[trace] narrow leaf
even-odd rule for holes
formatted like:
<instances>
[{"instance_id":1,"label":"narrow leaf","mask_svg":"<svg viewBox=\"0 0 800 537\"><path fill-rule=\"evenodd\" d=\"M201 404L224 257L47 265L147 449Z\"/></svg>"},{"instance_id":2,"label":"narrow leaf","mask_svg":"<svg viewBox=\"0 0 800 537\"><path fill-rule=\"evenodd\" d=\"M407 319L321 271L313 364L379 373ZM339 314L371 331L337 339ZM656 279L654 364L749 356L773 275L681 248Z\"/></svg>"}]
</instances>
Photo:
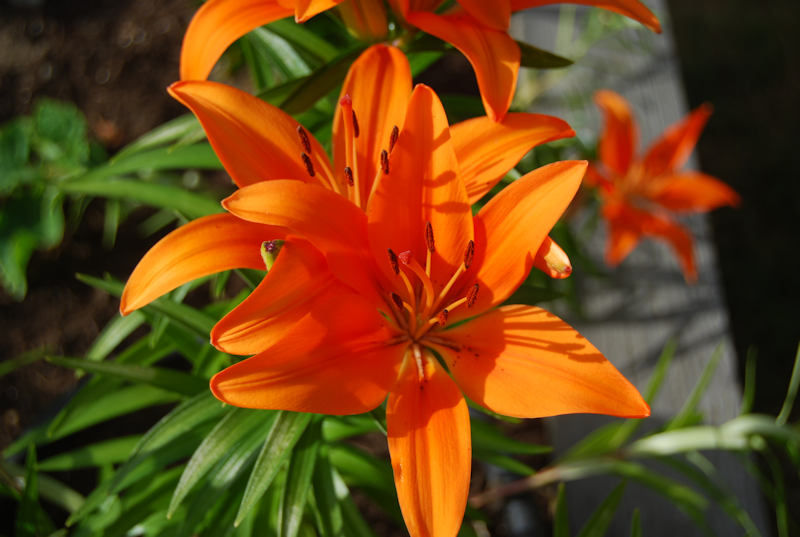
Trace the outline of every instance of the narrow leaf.
<instances>
[{"instance_id":1,"label":"narrow leaf","mask_svg":"<svg viewBox=\"0 0 800 537\"><path fill-rule=\"evenodd\" d=\"M131 454L134 447L140 439L139 435L119 437L82 447L73 451L56 455L44 460L39 463L39 469L46 471L67 471L79 468L109 464L115 464L127 460Z\"/></svg>"},{"instance_id":2,"label":"narrow leaf","mask_svg":"<svg viewBox=\"0 0 800 537\"><path fill-rule=\"evenodd\" d=\"M523 42L517 41L521 52L521 66L532 68L546 69L566 67L573 64L572 60L559 56L553 53Z\"/></svg>"},{"instance_id":3,"label":"narrow leaf","mask_svg":"<svg viewBox=\"0 0 800 537\"><path fill-rule=\"evenodd\" d=\"M604 536L612 520L624 492L626 482L624 481L617 486L593 513L578 535L578 537L600 537Z\"/></svg>"},{"instance_id":4,"label":"narrow leaf","mask_svg":"<svg viewBox=\"0 0 800 537\"><path fill-rule=\"evenodd\" d=\"M287 485L283 501L279 537L296 537L301 525L305 508L307 494L311 487L311 483L321 439L321 420L316 420L304 433L293 450L289 464L287 475Z\"/></svg>"}]
</instances>

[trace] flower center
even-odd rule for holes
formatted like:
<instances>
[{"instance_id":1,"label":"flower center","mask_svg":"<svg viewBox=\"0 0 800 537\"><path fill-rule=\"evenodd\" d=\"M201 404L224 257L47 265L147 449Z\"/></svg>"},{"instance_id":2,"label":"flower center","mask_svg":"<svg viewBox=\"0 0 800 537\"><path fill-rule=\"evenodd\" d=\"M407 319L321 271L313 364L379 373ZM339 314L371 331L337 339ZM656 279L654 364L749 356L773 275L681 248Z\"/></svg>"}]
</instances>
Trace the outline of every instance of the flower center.
<instances>
[{"instance_id":1,"label":"flower center","mask_svg":"<svg viewBox=\"0 0 800 537\"><path fill-rule=\"evenodd\" d=\"M395 275L401 279L404 288L402 294L392 293L389 302L396 325L405 332L411 341L420 342L435 328L440 328L445 326L452 311L461 306L472 307L476 301L479 288L478 282L472 285L464 296L446 302L453 287L469 268L474 256L474 242L469 240L465 249L463 261L456 269L448 281L442 288L437 290L431 278L432 254L436 251L432 225L428 222L425 229L426 259L424 268L415 258L410 250L397 254L391 249L387 250L390 266Z\"/></svg>"}]
</instances>

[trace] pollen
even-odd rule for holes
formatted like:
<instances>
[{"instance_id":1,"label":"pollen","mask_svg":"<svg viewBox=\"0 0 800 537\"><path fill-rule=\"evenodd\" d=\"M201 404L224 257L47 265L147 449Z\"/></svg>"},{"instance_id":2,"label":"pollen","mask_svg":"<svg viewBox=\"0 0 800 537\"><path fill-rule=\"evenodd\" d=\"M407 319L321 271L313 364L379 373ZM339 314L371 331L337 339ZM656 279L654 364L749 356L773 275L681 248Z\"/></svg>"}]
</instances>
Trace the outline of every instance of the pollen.
<instances>
[{"instance_id":1,"label":"pollen","mask_svg":"<svg viewBox=\"0 0 800 537\"><path fill-rule=\"evenodd\" d=\"M310 140L307 133L301 125L297 125L297 133L301 141L304 150L306 154L311 154L312 150Z\"/></svg>"}]
</instances>

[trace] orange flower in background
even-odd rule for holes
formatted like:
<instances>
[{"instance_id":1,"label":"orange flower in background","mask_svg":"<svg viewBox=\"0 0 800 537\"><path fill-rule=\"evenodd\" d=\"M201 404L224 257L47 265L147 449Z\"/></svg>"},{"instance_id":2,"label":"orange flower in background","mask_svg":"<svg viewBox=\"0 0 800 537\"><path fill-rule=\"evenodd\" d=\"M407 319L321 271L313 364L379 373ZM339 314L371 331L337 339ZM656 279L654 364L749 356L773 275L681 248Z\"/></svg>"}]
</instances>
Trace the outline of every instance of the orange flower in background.
<instances>
[{"instance_id":1,"label":"orange flower in background","mask_svg":"<svg viewBox=\"0 0 800 537\"><path fill-rule=\"evenodd\" d=\"M130 312L181 283L209 273L238 266L257 267L262 241L282 236L286 241L270 272L247 298L212 329L212 343L225 352L252 356L218 373L210 383L215 396L232 405L331 414L352 414L370 411L387 399L388 440L400 506L411 535L452 537L457 534L467 501L471 460L470 423L464 395L490 410L511 416L534 417L580 412L644 418L650 409L633 386L582 336L557 317L535 306L500 306L524 280L537 260L560 251L546 236L576 192L586 168L585 162L559 162L533 171L501 191L473 217L471 207L535 142L571 134L561 120L528 114L510 114L500 124L483 117L450 127L438 97L424 85L411 90L406 58L392 47L374 46L352 67L334 123L334 166L330 165L318 142L289 116L245 93L211 82L181 82L170 91L197 114L219 156L240 189L222 203L229 212L194 221L165 237L141 260L124 289L121 311Z\"/></svg>"},{"instance_id":2,"label":"orange flower in background","mask_svg":"<svg viewBox=\"0 0 800 537\"><path fill-rule=\"evenodd\" d=\"M638 132L630 107L623 97L609 90L595 92L595 101L603 113L605 123L599 144L599 161L590 167L587 182L598 187L603 203L603 215L609 224L609 238L606 251L606 262L614 267L630 253L642 237L649 236L660 238L670 244L679 258L686 281L695 281L697 276L692 237L687 229L673 220L669 212L705 212L725 205L736 206L739 202L739 195L720 180L701 172L680 170L689 157L711 113L711 107L705 104L692 111L686 118L668 128L649 148L641 159L637 154Z\"/></svg>"},{"instance_id":3,"label":"orange flower in background","mask_svg":"<svg viewBox=\"0 0 800 537\"><path fill-rule=\"evenodd\" d=\"M342 89L342 104L337 108L333 129L333 165L317 139L285 112L235 88L208 81L178 82L169 88L171 94L194 111L206 131L209 141L236 185L241 187L262 181L289 179L316 185L337 193L360 207L365 207L375 185L375 181L389 164L388 157L403 121L411 89L410 68L404 54L394 47L375 45L363 53L352 65ZM246 222L225 213L198 219L168 235L145 256L128 281L121 303L121 311L127 314L180 285L205 275L236 268L264 269L259 247L264 240L284 238L283 230ZM522 113L508 115L503 122L493 122L486 118L475 118L452 126L450 130L461 173L472 203L481 198L535 145L575 134L564 121L550 116ZM562 278L570 275L571 267L565 253L548 237L537 253L534 265L553 277ZM352 118L356 118L358 133L356 137Z\"/></svg>"},{"instance_id":4,"label":"orange flower in background","mask_svg":"<svg viewBox=\"0 0 800 537\"><path fill-rule=\"evenodd\" d=\"M507 112L513 96L520 66L520 48L508 33L511 12L557 3L568 3L599 7L635 19L656 32L660 32L660 22L639 0L574 0L563 2L555 0L459 0L458 5L444 14L434 13L443 0L392 0L390 4L400 19L453 45L465 55L474 69L485 109L492 119L501 120ZM358 34L374 40L385 39L387 30L385 9L383 0L304 0L209 0L198 10L187 29L181 53L181 80L204 80L221 55L235 40L257 27L291 15L299 22L337 5L347 25L356 28Z\"/></svg>"}]
</instances>

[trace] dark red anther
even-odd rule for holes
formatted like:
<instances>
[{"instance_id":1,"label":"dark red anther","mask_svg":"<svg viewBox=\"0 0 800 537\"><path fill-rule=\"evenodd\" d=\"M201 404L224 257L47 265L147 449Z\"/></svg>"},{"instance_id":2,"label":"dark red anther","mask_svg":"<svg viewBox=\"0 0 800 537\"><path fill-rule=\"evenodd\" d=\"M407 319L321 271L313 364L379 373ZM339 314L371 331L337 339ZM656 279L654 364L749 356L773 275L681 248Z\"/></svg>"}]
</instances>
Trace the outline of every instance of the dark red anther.
<instances>
[{"instance_id":1,"label":"dark red anther","mask_svg":"<svg viewBox=\"0 0 800 537\"><path fill-rule=\"evenodd\" d=\"M310 140L307 133L301 125L297 125L297 133L300 139L303 146L305 152L309 154L311 153L311 145Z\"/></svg>"},{"instance_id":2,"label":"dark red anther","mask_svg":"<svg viewBox=\"0 0 800 537\"><path fill-rule=\"evenodd\" d=\"M360 133L359 123L358 123L355 111L354 109L352 112L352 119L354 135L355 138L358 138Z\"/></svg>"},{"instance_id":3,"label":"dark red anther","mask_svg":"<svg viewBox=\"0 0 800 537\"><path fill-rule=\"evenodd\" d=\"M344 172L346 180L349 186L354 186L354 179L352 169L348 166L344 168Z\"/></svg>"},{"instance_id":4,"label":"dark red anther","mask_svg":"<svg viewBox=\"0 0 800 537\"><path fill-rule=\"evenodd\" d=\"M387 175L389 174L389 160L388 153L386 150L382 150L380 155L381 167L384 174Z\"/></svg>"},{"instance_id":5,"label":"dark red anther","mask_svg":"<svg viewBox=\"0 0 800 537\"><path fill-rule=\"evenodd\" d=\"M427 222L425 230L425 237L426 245L428 249L431 253L435 252L435 244L433 231L431 223Z\"/></svg>"},{"instance_id":6,"label":"dark red anther","mask_svg":"<svg viewBox=\"0 0 800 537\"><path fill-rule=\"evenodd\" d=\"M390 137L389 146L389 151L390 153L393 149L398 139L399 135L399 130L398 126L394 125L392 129Z\"/></svg>"},{"instance_id":7,"label":"dark red anther","mask_svg":"<svg viewBox=\"0 0 800 537\"><path fill-rule=\"evenodd\" d=\"M467 295L467 307L470 308L474 305L477 299L478 292L479 288L479 284L475 283L473 287L469 291Z\"/></svg>"},{"instance_id":8,"label":"dark red anther","mask_svg":"<svg viewBox=\"0 0 800 537\"><path fill-rule=\"evenodd\" d=\"M398 257L390 247L387 251L389 258L390 264L392 269L395 274L399 274Z\"/></svg>"},{"instance_id":9,"label":"dark red anther","mask_svg":"<svg viewBox=\"0 0 800 537\"><path fill-rule=\"evenodd\" d=\"M306 153L301 153L301 157L308 173L311 177L315 177L315 172L313 164L310 158Z\"/></svg>"},{"instance_id":10,"label":"dark red anther","mask_svg":"<svg viewBox=\"0 0 800 537\"><path fill-rule=\"evenodd\" d=\"M447 322L449 313L447 309L444 309L438 314L437 319L438 324L441 328L445 326Z\"/></svg>"},{"instance_id":11,"label":"dark red anther","mask_svg":"<svg viewBox=\"0 0 800 537\"><path fill-rule=\"evenodd\" d=\"M474 241L470 240L465 251L464 258L464 265L465 269L469 269L474 257Z\"/></svg>"},{"instance_id":12,"label":"dark red anther","mask_svg":"<svg viewBox=\"0 0 800 537\"><path fill-rule=\"evenodd\" d=\"M402 310L403 308L403 301L401 297L396 293L392 293L391 296L392 300L397 307Z\"/></svg>"}]
</instances>

